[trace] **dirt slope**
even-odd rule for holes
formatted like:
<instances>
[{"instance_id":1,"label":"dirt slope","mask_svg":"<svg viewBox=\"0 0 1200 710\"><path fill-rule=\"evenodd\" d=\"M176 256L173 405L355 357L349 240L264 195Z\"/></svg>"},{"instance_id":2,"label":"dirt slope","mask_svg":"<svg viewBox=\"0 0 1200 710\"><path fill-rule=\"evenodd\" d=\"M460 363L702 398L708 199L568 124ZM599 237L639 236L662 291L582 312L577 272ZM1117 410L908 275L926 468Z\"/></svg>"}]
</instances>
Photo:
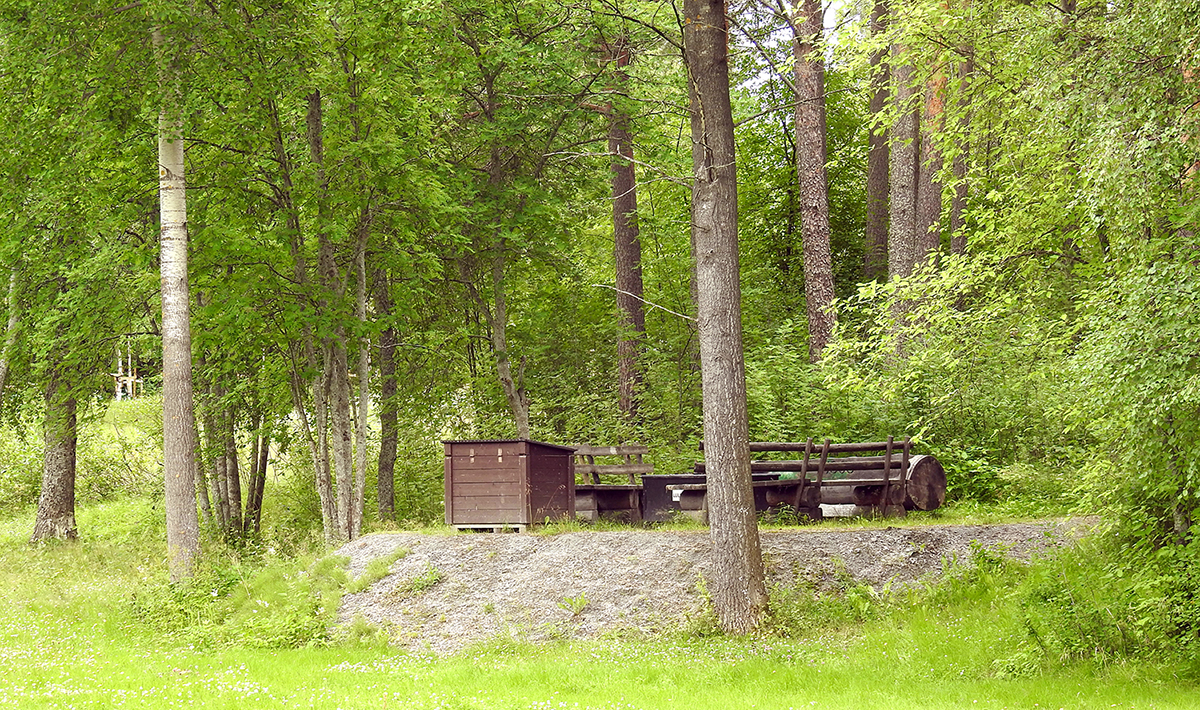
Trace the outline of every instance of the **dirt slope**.
<instances>
[{"instance_id":1,"label":"dirt slope","mask_svg":"<svg viewBox=\"0 0 1200 710\"><path fill-rule=\"evenodd\" d=\"M623 531L570 533L553 536L484 533L452 535L405 533L368 535L344 547L337 553L349 557L351 573L358 576L370 561L402 548L411 551L391 566L390 574L362 593L346 596L339 612L344 623L358 616L392 630L398 644L416 651L448 654L501 633L534 640L556 636L586 637L624 628L650 631L679 624L700 607L697 579L708 572L709 538L706 532ZM941 572L949 559L967 560L973 540L1021 560L1071 541L1087 530L1078 520L979 526L945 526L830 531L798 529L762 531L762 544L768 573L774 581L793 582L798 575L820 587L834 586L843 570L857 581L878 587L892 580L894 585Z\"/></svg>"}]
</instances>

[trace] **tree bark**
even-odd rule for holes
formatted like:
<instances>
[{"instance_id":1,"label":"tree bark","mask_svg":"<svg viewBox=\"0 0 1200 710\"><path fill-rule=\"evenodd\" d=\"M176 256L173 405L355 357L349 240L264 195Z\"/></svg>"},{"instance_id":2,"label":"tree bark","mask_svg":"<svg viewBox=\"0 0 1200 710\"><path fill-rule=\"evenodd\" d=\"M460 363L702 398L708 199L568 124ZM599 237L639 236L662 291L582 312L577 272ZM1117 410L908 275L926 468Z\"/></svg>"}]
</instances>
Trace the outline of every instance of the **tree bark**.
<instances>
[{"instance_id":1,"label":"tree bark","mask_svg":"<svg viewBox=\"0 0 1200 710\"><path fill-rule=\"evenodd\" d=\"M236 433L236 409L230 405L225 405L222 412L223 426L222 437L225 480L223 487L226 498L225 506L228 514L225 524L225 533L229 540L239 535L243 531L241 482Z\"/></svg>"},{"instance_id":2,"label":"tree bark","mask_svg":"<svg viewBox=\"0 0 1200 710\"><path fill-rule=\"evenodd\" d=\"M507 321L507 304L503 281L505 268L505 244L502 239L496 246L492 269L493 309L490 319L490 328L493 349L495 353L498 378L515 421L518 439L526 439L530 438L529 411L529 398L523 382L524 360L514 377L509 356L506 325Z\"/></svg>"},{"instance_id":3,"label":"tree bark","mask_svg":"<svg viewBox=\"0 0 1200 710\"><path fill-rule=\"evenodd\" d=\"M322 96L318 89L309 94L306 121L310 155L316 172L317 204L318 275L323 293L321 301L326 316L334 315L335 323L323 344L324 385L328 388L328 429L333 462L334 508L333 530L326 530L326 538L336 543L353 539L356 523L354 506L352 426L347 340L344 327L335 315L343 293L330 227L329 185L324 158ZM321 432L325 427L325 421L318 409L318 422Z\"/></svg>"},{"instance_id":4,"label":"tree bark","mask_svg":"<svg viewBox=\"0 0 1200 710\"><path fill-rule=\"evenodd\" d=\"M734 136L728 74L728 33L724 0L684 0L684 56L688 71L693 162L692 233L695 245L698 326L700 346L709 508L714 560L710 590L714 609L722 628L731 633L747 633L757 626L767 605L760 544L751 485L741 313L737 232L737 199Z\"/></svg>"},{"instance_id":5,"label":"tree bark","mask_svg":"<svg viewBox=\"0 0 1200 710\"><path fill-rule=\"evenodd\" d=\"M868 163L867 170L864 278L868 280L886 278L888 269L888 213L889 205L888 192L889 132L881 126L880 118L886 109L889 92L890 74L886 60L887 48L881 48L870 56L871 76L871 91L869 110L872 126L880 126L871 130L868 140ZM871 31L873 36L879 36L885 31L888 18L888 0L876 0L871 17Z\"/></svg>"},{"instance_id":6,"label":"tree bark","mask_svg":"<svg viewBox=\"0 0 1200 710\"><path fill-rule=\"evenodd\" d=\"M958 150L952 163L952 168L955 180L954 194L951 200L950 222L951 238L951 252L955 254L965 254L967 247L967 235L965 229L965 216L969 186L967 175L970 146L968 135L970 124L970 102L969 87L974 68L973 53L968 46L964 53L966 57L959 65L958 72L959 109L961 113L959 120L959 141Z\"/></svg>"},{"instance_id":7,"label":"tree bark","mask_svg":"<svg viewBox=\"0 0 1200 710\"><path fill-rule=\"evenodd\" d=\"M923 113L920 122L920 151L921 159L918 172L917 217L917 243L916 264L921 264L933 257L940 249L940 225L942 210L942 187L939 175L943 164L942 153L937 142L937 134L941 131L944 118L944 95L946 80L944 74L938 71L926 83Z\"/></svg>"},{"instance_id":8,"label":"tree bark","mask_svg":"<svg viewBox=\"0 0 1200 710\"><path fill-rule=\"evenodd\" d=\"M398 439L397 409L396 404L397 384L395 364L395 351L397 344L397 332L390 324L380 332L379 363L380 402L379 412L381 435L377 477L377 493L379 516L381 520L395 520L394 489L394 476ZM387 279L377 285L376 308L380 315L386 319L391 315L392 307Z\"/></svg>"},{"instance_id":9,"label":"tree bark","mask_svg":"<svg viewBox=\"0 0 1200 710\"><path fill-rule=\"evenodd\" d=\"M830 240L824 83L824 62L822 56L823 14L821 0L804 0L793 23L795 62L794 72L797 103L795 114L795 128L797 172L801 213L806 303L809 334L809 358L812 363L818 361L831 336L837 318L833 312L834 289Z\"/></svg>"},{"instance_id":10,"label":"tree bark","mask_svg":"<svg viewBox=\"0 0 1200 710\"><path fill-rule=\"evenodd\" d=\"M637 419L638 399L642 386L640 359L641 342L645 333L645 318L642 300L643 294L640 236L637 215L636 173L633 162L633 147L628 113L620 106L619 99L626 91L628 76L624 68L631 62L627 37L622 36L605 46L605 59L615 65L614 76L615 95L609 112L608 147L613 159L611 165L616 299L621 330L618 342L618 386L620 411L630 419Z\"/></svg>"},{"instance_id":11,"label":"tree bark","mask_svg":"<svg viewBox=\"0 0 1200 710\"><path fill-rule=\"evenodd\" d=\"M75 516L75 497L77 426L76 401L63 381L59 372L55 371L51 375L44 393L46 412L43 426L44 440L43 472L38 506L31 543L50 539L75 539L78 535Z\"/></svg>"},{"instance_id":12,"label":"tree bark","mask_svg":"<svg viewBox=\"0 0 1200 710\"><path fill-rule=\"evenodd\" d=\"M894 95L898 116L891 133L890 158L890 189L888 255L888 278L902 278L910 275L918 260L917 198L919 171L919 130L918 109L914 103L916 94L912 86L913 69L904 56L906 50L898 44L892 47L893 63Z\"/></svg>"},{"instance_id":13,"label":"tree bark","mask_svg":"<svg viewBox=\"0 0 1200 710\"><path fill-rule=\"evenodd\" d=\"M261 413L256 411L252 416L252 441L250 463L251 465L242 532L246 536L259 534L261 526L261 514L267 467L268 467L271 436L271 428L270 421L265 421Z\"/></svg>"},{"instance_id":14,"label":"tree bark","mask_svg":"<svg viewBox=\"0 0 1200 710\"><path fill-rule=\"evenodd\" d=\"M160 55L160 86L162 105L159 117L158 145L161 248L160 258L163 354L164 464L167 552L171 580L179 581L192 575L199 555L199 529L195 497L196 461L196 432L193 403L188 274L188 243L182 114L183 102L180 73L173 59L174 51L166 43L159 29L155 28L153 35L154 44Z\"/></svg>"},{"instance_id":15,"label":"tree bark","mask_svg":"<svg viewBox=\"0 0 1200 710\"><path fill-rule=\"evenodd\" d=\"M6 301L7 320L3 347L0 351L0 401L3 401L3 394L6 387L12 354L15 346L19 323L18 292L18 284L17 273L15 268L10 276Z\"/></svg>"},{"instance_id":16,"label":"tree bark","mask_svg":"<svg viewBox=\"0 0 1200 710\"><path fill-rule=\"evenodd\" d=\"M368 434L370 355L372 343L370 336L365 334L360 338L357 366L358 392L357 413L355 420L356 459L352 511L353 518L350 527L350 538L355 539L361 534L365 504L365 475L367 463L367 438ZM369 210L364 208L359 224L355 261L356 269L356 316L365 332L368 324L367 309L367 288L366 251L369 234Z\"/></svg>"}]
</instances>

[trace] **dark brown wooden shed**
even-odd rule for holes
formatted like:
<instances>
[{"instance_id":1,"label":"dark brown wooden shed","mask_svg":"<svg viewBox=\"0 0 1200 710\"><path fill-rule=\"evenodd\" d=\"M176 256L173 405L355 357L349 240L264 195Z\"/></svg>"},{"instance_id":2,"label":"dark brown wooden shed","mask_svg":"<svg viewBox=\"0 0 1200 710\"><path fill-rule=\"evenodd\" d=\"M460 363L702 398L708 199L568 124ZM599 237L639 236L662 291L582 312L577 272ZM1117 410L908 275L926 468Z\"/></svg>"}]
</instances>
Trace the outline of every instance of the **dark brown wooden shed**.
<instances>
[{"instance_id":1,"label":"dark brown wooden shed","mask_svg":"<svg viewBox=\"0 0 1200 710\"><path fill-rule=\"evenodd\" d=\"M524 530L525 526L547 520L572 519L575 515L574 448L527 440L470 440L466 441L445 441L445 512L447 524L463 529L483 528Z\"/></svg>"}]
</instances>

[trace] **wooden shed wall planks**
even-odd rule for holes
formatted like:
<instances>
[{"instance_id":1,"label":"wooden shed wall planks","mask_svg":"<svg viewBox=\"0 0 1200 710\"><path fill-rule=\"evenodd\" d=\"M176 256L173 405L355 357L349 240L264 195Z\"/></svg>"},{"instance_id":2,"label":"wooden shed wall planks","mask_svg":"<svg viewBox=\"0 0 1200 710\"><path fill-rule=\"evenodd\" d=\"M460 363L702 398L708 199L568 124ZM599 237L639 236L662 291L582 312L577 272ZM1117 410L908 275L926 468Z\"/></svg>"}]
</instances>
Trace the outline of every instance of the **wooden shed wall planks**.
<instances>
[{"instance_id":1,"label":"wooden shed wall planks","mask_svg":"<svg viewBox=\"0 0 1200 710\"><path fill-rule=\"evenodd\" d=\"M527 525L555 519L574 517L574 470L572 448L528 440L490 440L486 441L445 441L445 503L447 524L461 526L482 526Z\"/></svg>"}]
</instances>

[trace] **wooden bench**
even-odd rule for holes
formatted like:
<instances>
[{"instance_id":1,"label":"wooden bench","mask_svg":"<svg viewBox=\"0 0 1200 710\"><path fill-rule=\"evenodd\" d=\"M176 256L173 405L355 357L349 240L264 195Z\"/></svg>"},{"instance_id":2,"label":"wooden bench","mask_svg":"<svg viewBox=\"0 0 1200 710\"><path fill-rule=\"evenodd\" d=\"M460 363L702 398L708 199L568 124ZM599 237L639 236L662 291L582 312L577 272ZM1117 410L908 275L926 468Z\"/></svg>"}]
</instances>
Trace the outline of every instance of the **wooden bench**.
<instances>
[{"instance_id":1,"label":"wooden bench","mask_svg":"<svg viewBox=\"0 0 1200 710\"><path fill-rule=\"evenodd\" d=\"M904 516L909 509L932 510L944 503L946 484L944 470L934 456L911 454L911 439L898 440L890 437L886 442L830 443L828 439L816 445L811 438L805 442L750 442L751 453L801 453L801 458L782 460L756 460L751 462L751 473L779 472L781 478L771 481L755 481L752 486L766 489L766 500L769 506L790 506L796 514L816 520L822 518L820 504L853 504L859 514L879 514L892 517ZM687 484L667 487L679 491L681 508L702 521L707 521L707 484ZM705 473L705 464L696 464L696 473Z\"/></svg>"},{"instance_id":2,"label":"wooden bench","mask_svg":"<svg viewBox=\"0 0 1200 710\"><path fill-rule=\"evenodd\" d=\"M632 524L640 524L642 520L642 487L637 480L637 476L654 472L653 465L644 463L643 456L649 453L648 447L641 445L609 446L594 446L582 445L575 448L575 473L582 476L583 483L577 483L575 487L575 506L577 518L593 522L602 517L609 517L623 520ZM620 457L621 463L596 463L596 457ZM604 483L602 477L625 477L627 483Z\"/></svg>"}]
</instances>

